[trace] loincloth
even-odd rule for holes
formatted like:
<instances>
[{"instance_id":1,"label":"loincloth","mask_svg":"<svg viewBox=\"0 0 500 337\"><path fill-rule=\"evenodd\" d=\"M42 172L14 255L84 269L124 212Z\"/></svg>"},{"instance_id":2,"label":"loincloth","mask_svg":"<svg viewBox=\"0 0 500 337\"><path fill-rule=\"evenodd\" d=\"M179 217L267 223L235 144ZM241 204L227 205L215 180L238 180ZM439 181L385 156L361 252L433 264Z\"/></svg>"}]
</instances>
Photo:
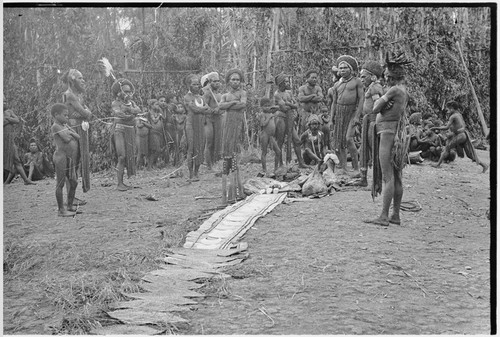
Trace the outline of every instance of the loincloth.
<instances>
[{"instance_id":1,"label":"loincloth","mask_svg":"<svg viewBox=\"0 0 500 337\"><path fill-rule=\"evenodd\" d=\"M376 114L368 114L363 117L362 124L361 144L360 153L360 162L362 168L368 168L368 163L373 156L374 155L370 156L371 152L370 143L370 138L369 140L370 135L373 135L375 128L375 124Z\"/></svg>"},{"instance_id":2,"label":"loincloth","mask_svg":"<svg viewBox=\"0 0 500 337\"><path fill-rule=\"evenodd\" d=\"M391 123L396 123L395 129L391 129L395 135L394 142L391 152L391 163L394 170L394 174L400 175L400 180L401 178L403 169L406 165L408 161L408 152L410 141L410 137L407 132L408 119L406 113L396 122L388 122ZM373 139L374 137L373 146L373 177L371 194L373 199L382 192L382 171L380 165L379 156L380 148L379 150L380 135L385 132L379 132L379 123L375 124L377 132L374 132Z\"/></svg>"},{"instance_id":3,"label":"loincloth","mask_svg":"<svg viewBox=\"0 0 500 337\"><path fill-rule=\"evenodd\" d=\"M376 128L377 134L384 133L391 133L395 134L399 121L380 121L376 123Z\"/></svg>"},{"instance_id":4,"label":"loincloth","mask_svg":"<svg viewBox=\"0 0 500 337\"><path fill-rule=\"evenodd\" d=\"M222 149L223 157L232 157L234 154L239 153L241 135L242 135L243 124L243 120L244 116L243 113L231 111L227 111L226 119L223 134L222 145Z\"/></svg>"},{"instance_id":5,"label":"loincloth","mask_svg":"<svg viewBox=\"0 0 500 337\"><path fill-rule=\"evenodd\" d=\"M79 141L78 139L79 147L78 162L76 163L77 167L81 170L82 178L82 188L84 193L90 190L90 163L89 140L89 132L82 129L81 123L76 125L72 126L72 128L80 137Z\"/></svg>"},{"instance_id":6,"label":"loincloth","mask_svg":"<svg viewBox=\"0 0 500 337\"><path fill-rule=\"evenodd\" d=\"M347 133L352 120L356 112L356 104L346 105L337 103L336 110L334 126L332 143L332 147L334 150L338 150L347 148Z\"/></svg>"},{"instance_id":7,"label":"loincloth","mask_svg":"<svg viewBox=\"0 0 500 337\"><path fill-rule=\"evenodd\" d=\"M114 130L115 137L118 134L124 137L125 151L125 166L127 170L127 176L129 177L136 174L135 156L136 150L136 141L135 130L134 126L125 125L121 124L116 124ZM116 141L115 144L116 147Z\"/></svg>"}]
</instances>

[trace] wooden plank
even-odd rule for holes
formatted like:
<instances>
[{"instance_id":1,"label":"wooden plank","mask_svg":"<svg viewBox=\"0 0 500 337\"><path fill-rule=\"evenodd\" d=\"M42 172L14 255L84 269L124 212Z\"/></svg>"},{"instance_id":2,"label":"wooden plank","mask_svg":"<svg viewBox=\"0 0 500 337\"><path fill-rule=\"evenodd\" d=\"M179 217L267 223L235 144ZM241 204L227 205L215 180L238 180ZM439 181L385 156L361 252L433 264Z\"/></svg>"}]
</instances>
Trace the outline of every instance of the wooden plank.
<instances>
[{"instance_id":1,"label":"wooden plank","mask_svg":"<svg viewBox=\"0 0 500 337\"><path fill-rule=\"evenodd\" d=\"M145 290L154 294L166 295L169 294L174 294L178 296L189 297L204 297L205 295L188 289L184 287L175 287L168 283L160 282L153 282L155 283L147 282L142 282L139 286Z\"/></svg>"},{"instance_id":2,"label":"wooden plank","mask_svg":"<svg viewBox=\"0 0 500 337\"><path fill-rule=\"evenodd\" d=\"M190 299L181 296L175 295L162 295L151 293L122 293L123 295L131 298L149 301L157 300L166 303L177 305L194 305L199 303Z\"/></svg>"},{"instance_id":3,"label":"wooden plank","mask_svg":"<svg viewBox=\"0 0 500 337\"><path fill-rule=\"evenodd\" d=\"M111 303L109 306L112 309L141 309L162 312L183 312L190 311L189 306L180 306L160 301L156 299L141 300L123 301Z\"/></svg>"},{"instance_id":4,"label":"wooden plank","mask_svg":"<svg viewBox=\"0 0 500 337\"><path fill-rule=\"evenodd\" d=\"M153 283L160 282L172 284L174 286L183 287L187 289L197 289L203 286L203 284L190 281L177 279L171 276L146 274L142 279L144 281Z\"/></svg>"},{"instance_id":5,"label":"wooden plank","mask_svg":"<svg viewBox=\"0 0 500 337\"><path fill-rule=\"evenodd\" d=\"M91 334L100 335L155 335L160 333L163 331L147 326L139 325L121 324L117 324L109 326L97 328L91 330Z\"/></svg>"},{"instance_id":6,"label":"wooden plank","mask_svg":"<svg viewBox=\"0 0 500 337\"><path fill-rule=\"evenodd\" d=\"M124 323L131 324L156 324L161 323L165 324L186 322L188 321L180 317L167 312L162 312L148 311L137 309L122 309L124 310L119 310L107 312L108 315L114 318L119 320Z\"/></svg>"}]
</instances>

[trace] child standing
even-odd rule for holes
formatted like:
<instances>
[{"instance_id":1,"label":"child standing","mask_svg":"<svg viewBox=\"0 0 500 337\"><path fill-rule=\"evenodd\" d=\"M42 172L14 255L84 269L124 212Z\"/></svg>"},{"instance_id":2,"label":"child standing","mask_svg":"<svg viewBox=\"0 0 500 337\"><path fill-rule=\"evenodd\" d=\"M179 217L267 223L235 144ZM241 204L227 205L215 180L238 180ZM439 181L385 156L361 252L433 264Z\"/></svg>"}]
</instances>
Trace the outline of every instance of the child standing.
<instances>
[{"instance_id":1,"label":"child standing","mask_svg":"<svg viewBox=\"0 0 500 337\"><path fill-rule=\"evenodd\" d=\"M76 212L76 208L74 208L73 203L78 182L76 166L77 166L78 146L79 135L68 126L68 118L69 112L66 104L56 103L51 108L51 114L55 121L51 128L51 132L56 148L53 158L56 174L56 198L58 206L58 216L65 217L75 216ZM63 188L67 177L70 185L67 196L67 203L68 207L66 210L63 200Z\"/></svg>"}]
</instances>

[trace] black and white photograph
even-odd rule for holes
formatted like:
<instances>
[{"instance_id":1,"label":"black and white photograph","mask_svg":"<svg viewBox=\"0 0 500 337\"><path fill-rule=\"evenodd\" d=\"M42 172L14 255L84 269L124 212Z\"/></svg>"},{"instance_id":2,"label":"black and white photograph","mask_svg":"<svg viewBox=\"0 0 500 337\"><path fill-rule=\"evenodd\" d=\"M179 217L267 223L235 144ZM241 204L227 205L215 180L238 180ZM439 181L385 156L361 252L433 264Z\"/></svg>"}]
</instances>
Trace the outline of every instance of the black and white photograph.
<instances>
[{"instance_id":1,"label":"black and white photograph","mask_svg":"<svg viewBox=\"0 0 500 337\"><path fill-rule=\"evenodd\" d=\"M497 3L348 2L204 3L173 2L129 3L4 2L3 7L3 335L496 335L496 191Z\"/></svg>"}]
</instances>

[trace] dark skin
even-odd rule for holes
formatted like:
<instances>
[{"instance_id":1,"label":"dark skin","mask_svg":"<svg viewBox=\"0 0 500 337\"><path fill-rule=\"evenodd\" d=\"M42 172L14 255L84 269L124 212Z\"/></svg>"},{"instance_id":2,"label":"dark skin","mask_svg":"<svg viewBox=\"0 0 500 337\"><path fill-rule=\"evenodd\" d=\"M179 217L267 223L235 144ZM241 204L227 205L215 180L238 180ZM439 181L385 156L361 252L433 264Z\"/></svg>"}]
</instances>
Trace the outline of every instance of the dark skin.
<instances>
[{"instance_id":1,"label":"dark skin","mask_svg":"<svg viewBox=\"0 0 500 337\"><path fill-rule=\"evenodd\" d=\"M300 139L297 131L294 126L293 115L294 111L299 107L289 92L290 88L289 80L287 79L278 85L278 89L274 95L274 101L275 105L279 106L279 112L286 114L286 120L282 118L276 118L276 139L281 153L284 142L285 136L287 136L288 143L287 144L287 155L286 157L287 163L291 162L291 144L293 141L293 147L299 163L299 167L304 168L308 167L303 162L300 147ZM280 162L278 166L282 166L282 162Z\"/></svg>"},{"instance_id":2,"label":"dark skin","mask_svg":"<svg viewBox=\"0 0 500 337\"><path fill-rule=\"evenodd\" d=\"M275 137L276 127L275 118L274 114L278 108L277 106L271 106L270 102L262 106L262 111L259 115L259 119L261 130L259 136L261 147L261 160L263 171L265 176L268 176L266 165L266 159L268 147L271 146L275 153L275 156L279 159L275 163L275 171L278 167L277 165L281 160L281 151L276 141Z\"/></svg>"},{"instance_id":3,"label":"dark skin","mask_svg":"<svg viewBox=\"0 0 500 337\"><path fill-rule=\"evenodd\" d=\"M3 122L4 128L4 132L9 132L15 125L20 123L19 117L15 115L11 109L4 110ZM24 181L25 185L33 185L37 184L30 180L32 179L27 177L21 163L15 163L14 172L10 171L7 179L5 184L9 184L13 179L18 172ZM17 151L17 148L14 150Z\"/></svg>"},{"instance_id":4,"label":"dark skin","mask_svg":"<svg viewBox=\"0 0 500 337\"><path fill-rule=\"evenodd\" d=\"M53 157L53 159L56 175L56 198L58 206L58 216L65 217L75 216L76 208L72 207L76 189L78 184L78 180L68 176L68 158L72 159L73 164L75 164L78 157L78 141L81 137L68 126L68 110L66 109L54 115L55 121L51 128L52 133L56 147ZM67 195L67 205L71 205L66 209L63 200L63 187L67 180L70 186L69 187Z\"/></svg>"}]
</instances>

